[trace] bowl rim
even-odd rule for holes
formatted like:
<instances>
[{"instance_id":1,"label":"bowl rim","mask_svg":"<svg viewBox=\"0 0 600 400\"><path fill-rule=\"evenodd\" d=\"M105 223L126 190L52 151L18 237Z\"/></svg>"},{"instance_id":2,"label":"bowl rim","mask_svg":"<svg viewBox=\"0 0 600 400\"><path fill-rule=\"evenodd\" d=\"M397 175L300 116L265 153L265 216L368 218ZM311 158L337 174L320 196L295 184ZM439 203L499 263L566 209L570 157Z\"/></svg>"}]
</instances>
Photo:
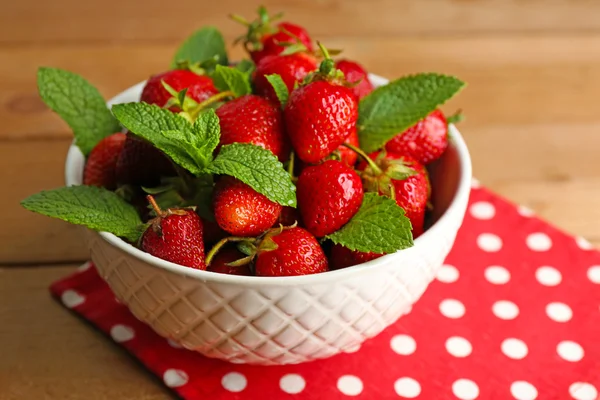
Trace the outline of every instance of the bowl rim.
<instances>
[{"instance_id":1,"label":"bowl rim","mask_svg":"<svg viewBox=\"0 0 600 400\"><path fill-rule=\"evenodd\" d=\"M111 233L102 231L97 233L102 239L119 250L152 266L180 275L206 282L211 282L242 285L265 286L294 286L330 283L332 281L341 281L359 275L368 273L374 269L380 268L389 263L390 259L399 255L416 251L415 248L428 245L431 237L444 228L453 214L462 213L462 204L466 204L470 193L472 176L472 168L469 150L461 134L453 124L449 124L449 134L451 143L457 151L460 169L458 184L452 200L448 207L435 223L420 236L414 240L414 244L411 248L400 250L396 253L388 254L373 260L347 268L328 271L324 273L294 276L270 277L229 275L203 270L193 269L161 259L143 251L128 243ZM78 159L84 157L73 141L68 151L65 164L65 179L68 186L79 184L81 171L76 169ZM107 102L109 107L120 102L117 99L129 93L140 93L146 81L142 81L128 88L116 95ZM375 86L387 84L390 80L374 74L369 74L369 78Z\"/></svg>"}]
</instances>

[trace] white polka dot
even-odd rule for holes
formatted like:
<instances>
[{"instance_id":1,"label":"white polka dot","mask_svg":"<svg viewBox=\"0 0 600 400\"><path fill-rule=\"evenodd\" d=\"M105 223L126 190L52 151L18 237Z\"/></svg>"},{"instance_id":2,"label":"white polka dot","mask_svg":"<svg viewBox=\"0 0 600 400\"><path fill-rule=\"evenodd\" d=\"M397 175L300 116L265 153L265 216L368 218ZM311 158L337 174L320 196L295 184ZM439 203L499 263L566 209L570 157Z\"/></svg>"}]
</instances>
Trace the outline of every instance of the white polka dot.
<instances>
[{"instance_id":1,"label":"white polka dot","mask_svg":"<svg viewBox=\"0 0 600 400\"><path fill-rule=\"evenodd\" d=\"M362 345L358 344L353 346L352 346L345 349L344 352L349 353L354 353L360 350L361 346Z\"/></svg>"},{"instance_id":2,"label":"white polka dot","mask_svg":"<svg viewBox=\"0 0 600 400\"><path fill-rule=\"evenodd\" d=\"M572 317L572 312L571 308L567 305L563 303L558 302L549 303L546 307L546 313L549 318L557 322L565 322L569 321Z\"/></svg>"},{"instance_id":3,"label":"white polka dot","mask_svg":"<svg viewBox=\"0 0 600 400\"><path fill-rule=\"evenodd\" d=\"M128 341L134 338L135 334L134 330L131 327L120 324L118 324L111 327L110 334L114 341L119 343Z\"/></svg>"},{"instance_id":4,"label":"white polka dot","mask_svg":"<svg viewBox=\"0 0 600 400\"><path fill-rule=\"evenodd\" d=\"M404 398L413 398L418 397L421 392L421 386L417 381L412 378L408 377L404 377L395 381L394 385L395 393Z\"/></svg>"},{"instance_id":5,"label":"white polka dot","mask_svg":"<svg viewBox=\"0 0 600 400\"><path fill-rule=\"evenodd\" d=\"M445 264L439 268L436 278L440 281L446 283L451 283L456 281L459 277L459 272L457 268L451 265Z\"/></svg>"},{"instance_id":6,"label":"white polka dot","mask_svg":"<svg viewBox=\"0 0 600 400\"><path fill-rule=\"evenodd\" d=\"M348 396L357 396L362 392L363 388L363 384L361 380L357 377L352 375L344 375L338 379L337 383L337 387L339 391Z\"/></svg>"},{"instance_id":7,"label":"white polka dot","mask_svg":"<svg viewBox=\"0 0 600 400\"><path fill-rule=\"evenodd\" d=\"M533 400L537 398L538 394L537 389L531 384L525 381L516 381L511 384L510 389L511 393L515 399L520 400Z\"/></svg>"},{"instance_id":8,"label":"white polka dot","mask_svg":"<svg viewBox=\"0 0 600 400\"><path fill-rule=\"evenodd\" d=\"M569 392L572 398L576 400L598 400L598 392L596 388L592 385L588 383L584 382L576 382L571 384L569 388Z\"/></svg>"},{"instance_id":9,"label":"white polka dot","mask_svg":"<svg viewBox=\"0 0 600 400\"><path fill-rule=\"evenodd\" d=\"M526 344L522 340L514 338L508 338L503 341L501 345L501 349L503 353L508 357L514 359L523 359L528 353L528 348Z\"/></svg>"},{"instance_id":10,"label":"white polka dot","mask_svg":"<svg viewBox=\"0 0 600 400\"><path fill-rule=\"evenodd\" d=\"M465 357L471 354L472 350L472 346L468 340L462 337L453 336L447 339L445 344L446 350L452 355L456 357L461 357L459 358Z\"/></svg>"},{"instance_id":11,"label":"white polka dot","mask_svg":"<svg viewBox=\"0 0 600 400\"><path fill-rule=\"evenodd\" d=\"M63 292L61 296L61 300L64 305L69 308L73 308L78 306L84 303L86 298L82 295L73 290L69 289Z\"/></svg>"},{"instance_id":12,"label":"white polka dot","mask_svg":"<svg viewBox=\"0 0 600 400\"><path fill-rule=\"evenodd\" d=\"M462 400L471 400L476 399L479 395L479 389L476 383L470 380L466 379L459 379L453 383L452 388L454 395L458 398Z\"/></svg>"},{"instance_id":13,"label":"white polka dot","mask_svg":"<svg viewBox=\"0 0 600 400\"><path fill-rule=\"evenodd\" d=\"M542 266L536 270L535 274L537 279L540 284L547 286L555 286L559 284L562 280L562 276L560 272L556 268L549 266Z\"/></svg>"},{"instance_id":14,"label":"white polka dot","mask_svg":"<svg viewBox=\"0 0 600 400\"><path fill-rule=\"evenodd\" d=\"M593 283L598 284L600 284L600 265L596 265L590 267L587 272L587 276L589 280Z\"/></svg>"},{"instance_id":15,"label":"white polka dot","mask_svg":"<svg viewBox=\"0 0 600 400\"><path fill-rule=\"evenodd\" d=\"M242 374L237 372L232 372L225 374L222 378L221 383L223 388L231 392L240 392L244 390L247 385L247 381L246 377Z\"/></svg>"},{"instance_id":16,"label":"white polka dot","mask_svg":"<svg viewBox=\"0 0 600 400\"><path fill-rule=\"evenodd\" d=\"M534 211L527 207L522 205L519 205L517 209L518 212L521 216L526 217L530 217L534 215Z\"/></svg>"},{"instance_id":17,"label":"white polka dot","mask_svg":"<svg viewBox=\"0 0 600 400\"><path fill-rule=\"evenodd\" d=\"M584 355L584 351L582 347L578 343L571 341L561 341L557 347L557 352L560 357L567 361L574 362L580 361Z\"/></svg>"},{"instance_id":18,"label":"white polka dot","mask_svg":"<svg viewBox=\"0 0 600 400\"><path fill-rule=\"evenodd\" d=\"M549 250L552 246L552 241L548 235L544 233L539 232L537 233L533 233L528 235L526 239L526 243L530 250L540 252Z\"/></svg>"},{"instance_id":19,"label":"white polka dot","mask_svg":"<svg viewBox=\"0 0 600 400\"><path fill-rule=\"evenodd\" d=\"M235 364L245 364L245 361L243 359L235 358L230 358L232 359L228 359L228 362Z\"/></svg>"},{"instance_id":20,"label":"white polka dot","mask_svg":"<svg viewBox=\"0 0 600 400\"><path fill-rule=\"evenodd\" d=\"M280 380L279 385L281 390L289 394L295 394L299 393L303 391L306 385L306 383L303 377L297 374L288 374L283 376Z\"/></svg>"},{"instance_id":21,"label":"white polka dot","mask_svg":"<svg viewBox=\"0 0 600 400\"><path fill-rule=\"evenodd\" d=\"M495 252L499 251L502 247L502 241L497 235L489 233L481 233L477 238L477 244L480 249L487 252Z\"/></svg>"},{"instance_id":22,"label":"white polka dot","mask_svg":"<svg viewBox=\"0 0 600 400\"><path fill-rule=\"evenodd\" d=\"M590 250L594 249L593 245L587 240L585 238L581 237L577 237L575 238L577 246L583 250Z\"/></svg>"},{"instance_id":23,"label":"white polka dot","mask_svg":"<svg viewBox=\"0 0 600 400\"><path fill-rule=\"evenodd\" d=\"M465 313L465 308L463 304L459 301L454 299L446 299L441 302L439 306L440 312L446 317L454 319L462 317Z\"/></svg>"},{"instance_id":24,"label":"white polka dot","mask_svg":"<svg viewBox=\"0 0 600 400\"><path fill-rule=\"evenodd\" d=\"M519 313L519 309L515 303L506 300L502 300L494 303L492 307L492 311L496 317L506 320L510 320L516 318Z\"/></svg>"},{"instance_id":25,"label":"white polka dot","mask_svg":"<svg viewBox=\"0 0 600 400\"><path fill-rule=\"evenodd\" d=\"M490 266L486 268L484 274L486 279L491 283L499 285L507 283L510 279L510 272L505 268L501 266Z\"/></svg>"},{"instance_id":26,"label":"white polka dot","mask_svg":"<svg viewBox=\"0 0 600 400\"><path fill-rule=\"evenodd\" d=\"M490 203L485 201L480 201L472 204L469 209L470 213L474 218L482 220L487 220L492 219L495 215L496 211L494 206Z\"/></svg>"},{"instance_id":27,"label":"white polka dot","mask_svg":"<svg viewBox=\"0 0 600 400\"><path fill-rule=\"evenodd\" d=\"M188 383L189 377L184 371L176 369L169 369L164 372L163 376L163 380L166 386L171 388L175 388L180 387Z\"/></svg>"},{"instance_id":28,"label":"white polka dot","mask_svg":"<svg viewBox=\"0 0 600 400\"><path fill-rule=\"evenodd\" d=\"M403 355L408 355L413 354L416 349L416 342L411 336L402 334L400 335L395 335L391 340L390 344L393 351L398 354Z\"/></svg>"},{"instance_id":29,"label":"white polka dot","mask_svg":"<svg viewBox=\"0 0 600 400\"><path fill-rule=\"evenodd\" d=\"M168 339L167 342L169 345L170 346L174 348L179 349L183 348L183 346L171 339Z\"/></svg>"},{"instance_id":30,"label":"white polka dot","mask_svg":"<svg viewBox=\"0 0 600 400\"><path fill-rule=\"evenodd\" d=\"M475 189L477 189L481 187L481 184L479 180L475 178L472 178L471 181L471 187Z\"/></svg>"}]
</instances>

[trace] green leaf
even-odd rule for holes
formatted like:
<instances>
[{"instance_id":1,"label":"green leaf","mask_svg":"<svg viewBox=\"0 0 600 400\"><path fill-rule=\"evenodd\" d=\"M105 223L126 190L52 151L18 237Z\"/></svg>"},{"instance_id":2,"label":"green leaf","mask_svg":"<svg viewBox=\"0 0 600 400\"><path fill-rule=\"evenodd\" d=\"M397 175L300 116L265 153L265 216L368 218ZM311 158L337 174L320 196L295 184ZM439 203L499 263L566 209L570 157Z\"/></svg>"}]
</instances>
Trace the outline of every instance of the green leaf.
<instances>
[{"instance_id":1,"label":"green leaf","mask_svg":"<svg viewBox=\"0 0 600 400\"><path fill-rule=\"evenodd\" d=\"M71 128L75 137L75 142L86 157L100 140L114 133L121 131L121 127L108 108L104 99L96 88L79 75L60 69L43 67L38 69L37 76L37 83L40 96L46 105L60 116Z\"/></svg>"},{"instance_id":2,"label":"green leaf","mask_svg":"<svg viewBox=\"0 0 600 400\"><path fill-rule=\"evenodd\" d=\"M133 133L148 141L168 156L176 163L195 175L200 175L212 160L212 154L219 142L220 132L219 120L214 111L210 109L200 115L193 125L181 116L156 106L142 103L115 104L112 109L114 114L121 123Z\"/></svg>"},{"instance_id":3,"label":"green leaf","mask_svg":"<svg viewBox=\"0 0 600 400\"><path fill-rule=\"evenodd\" d=\"M383 146L390 139L415 124L455 95L464 87L465 83L455 77L432 73L424 73L400 78L384 86L378 88L362 99L359 105L359 111L358 130L361 147L367 153L374 151Z\"/></svg>"},{"instance_id":4,"label":"green leaf","mask_svg":"<svg viewBox=\"0 0 600 400\"><path fill-rule=\"evenodd\" d=\"M265 75L265 77L269 82L272 86L278 99L280 103L282 108L286 105L289 96L289 92L287 87L280 75L276 74L269 75Z\"/></svg>"},{"instance_id":5,"label":"green leaf","mask_svg":"<svg viewBox=\"0 0 600 400\"><path fill-rule=\"evenodd\" d=\"M250 82L250 76L247 74L235 68L217 65L215 72L212 77L215 85L220 91L230 91L234 93L236 97L238 97L252 93Z\"/></svg>"},{"instance_id":6,"label":"green leaf","mask_svg":"<svg viewBox=\"0 0 600 400\"><path fill-rule=\"evenodd\" d=\"M176 68L178 63L185 62L194 63L203 62L214 58L219 64L228 65L228 60L225 43L222 35L218 29L211 26L207 26L196 31L186 39L178 49L171 64L171 68Z\"/></svg>"},{"instance_id":7,"label":"green leaf","mask_svg":"<svg viewBox=\"0 0 600 400\"><path fill-rule=\"evenodd\" d=\"M359 210L348 223L339 230L327 236L331 240L350 249L364 252L385 253L389 254L413 246L413 241L410 221L405 215L404 210L392 199L369 192L365 193L362 205Z\"/></svg>"},{"instance_id":8,"label":"green leaf","mask_svg":"<svg viewBox=\"0 0 600 400\"><path fill-rule=\"evenodd\" d=\"M141 234L143 226L140 218L134 206L128 203L118 195L106 189L92 186L70 186L38 193L31 196L22 201L21 205L28 210L75 224L86 226L92 230L110 232L120 237L124 237L135 243Z\"/></svg>"},{"instance_id":9,"label":"green leaf","mask_svg":"<svg viewBox=\"0 0 600 400\"><path fill-rule=\"evenodd\" d=\"M236 64L234 68L248 75L251 75L254 71L256 67L253 61L248 59L242 59Z\"/></svg>"},{"instance_id":10,"label":"green leaf","mask_svg":"<svg viewBox=\"0 0 600 400\"><path fill-rule=\"evenodd\" d=\"M212 173L232 176L247 184L255 190L273 201L285 206L296 207L295 187L289 175L272 152L256 145L235 143L223 146L215 159L208 169Z\"/></svg>"}]
</instances>

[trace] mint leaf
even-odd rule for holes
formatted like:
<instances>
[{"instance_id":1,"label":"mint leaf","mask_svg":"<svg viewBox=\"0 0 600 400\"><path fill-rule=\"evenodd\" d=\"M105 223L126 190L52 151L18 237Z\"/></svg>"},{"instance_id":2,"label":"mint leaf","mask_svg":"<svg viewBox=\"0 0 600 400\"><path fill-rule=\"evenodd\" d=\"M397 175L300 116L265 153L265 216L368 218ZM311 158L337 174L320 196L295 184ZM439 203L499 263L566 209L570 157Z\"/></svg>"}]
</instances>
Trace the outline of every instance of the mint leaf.
<instances>
[{"instance_id":1,"label":"mint leaf","mask_svg":"<svg viewBox=\"0 0 600 400\"><path fill-rule=\"evenodd\" d=\"M86 80L79 75L60 69L43 67L38 69L37 76L37 83L40 96L46 105L60 116L71 128L75 137L75 143L86 157L100 140L109 135L121 131L121 127L112 115L99 91Z\"/></svg>"},{"instance_id":2,"label":"mint leaf","mask_svg":"<svg viewBox=\"0 0 600 400\"><path fill-rule=\"evenodd\" d=\"M220 130L219 121L213 109L209 109L198 117L193 126L186 119L179 115L157 106L144 103L127 103L113 105L112 112L122 124L133 133L152 143L155 147L162 151L176 163L195 175L200 175L212 160L212 154L218 144L220 136Z\"/></svg>"},{"instance_id":3,"label":"mint leaf","mask_svg":"<svg viewBox=\"0 0 600 400\"><path fill-rule=\"evenodd\" d=\"M220 91L232 91L236 97L238 97L252 93L250 82L250 75L235 68L218 65L212 77L215 85Z\"/></svg>"},{"instance_id":4,"label":"mint leaf","mask_svg":"<svg viewBox=\"0 0 600 400\"><path fill-rule=\"evenodd\" d=\"M256 67L254 62L252 60L246 59L242 59L236 64L234 68L248 75L251 75L254 71Z\"/></svg>"},{"instance_id":5,"label":"mint leaf","mask_svg":"<svg viewBox=\"0 0 600 400\"><path fill-rule=\"evenodd\" d=\"M361 207L351 220L339 230L327 236L331 240L350 249L364 252L385 253L389 254L413 246L410 220L405 215L404 210L392 199L369 192L365 194Z\"/></svg>"},{"instance_id":6,"label":"mint leaf","mask_svg":"<svg viewBox=\"0 0 600 400\"><path fill-rule=\"evenodd\" d=\"M228 65L228 60L225 43L222 35L218 29L212 26L207 26L196 31L185 40L178 49L171 64L171 68L176 68L179 63L186 62L191 64L206 61L210 59L215 59L217 63L224 65Z\"/></svg>"},{"instance_id":7,"label":"mint leaf","mask_svg":"<svg viewBox=\"0 0 600 400\"><path fill-rule=\"evenodd\" d=\"M455 77L432 73L422 73L401 78L377 89L362 99L359 105L359 118L357 126L361 148L368 153L379 149L390 139L415 124L459 92L466 84Z\"/></svg>"},{"instance_id":8,"label":"mint leaf","mask_svg":"<svg viewBox=\"0 0 600 400\"><path fill-rule=\"evenodd\" d=\"M83 225L93 230L110 232L120 237L124 237L134 243L138 240L143 228L142 222L134 206L128 203L117 194L106 189L92 186L72 186L42 192L32 195L21 202L22 206L31 211L79 225Z\"/></svg>"},{"instance_id":9,"label":"mint leaf","mask_svg":"<svg viewBox=\"0 0 600 400\"><path fill-rule=\"evenodd\" d=\"M276 74L271 74L269 75L265 75L265 77L269 82L272 86L277 97L283 109L288 101L289 93L288 88L282 79L280 75Z\"/></svg>"},{"instance_id":10,"label":"mint leaf","mask_svg":"<svg viewBox=\"0 0 600 400\"><path fill-rule=\"evenodd\" d=\"M295 187L289 175L272 152L256 145L235 143L223 146L212 164L208 167L208 171L217 174L230 175L247 184L255 190L273 201L285 206L296 207Z\"/></svg>"}]
</instances>

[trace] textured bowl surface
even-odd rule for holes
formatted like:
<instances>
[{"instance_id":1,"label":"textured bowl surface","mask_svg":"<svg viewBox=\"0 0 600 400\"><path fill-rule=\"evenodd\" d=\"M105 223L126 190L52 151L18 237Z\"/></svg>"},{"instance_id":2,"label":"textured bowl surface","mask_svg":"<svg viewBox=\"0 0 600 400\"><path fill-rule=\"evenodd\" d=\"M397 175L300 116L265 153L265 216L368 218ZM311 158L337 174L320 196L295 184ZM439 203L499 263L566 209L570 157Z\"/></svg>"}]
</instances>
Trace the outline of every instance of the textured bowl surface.
<instances>
[{"instance_id":1,"label":"textured bowl surface","mask_svg":"<svg viewBox=\"0 0 600 400\"><path fill-rule=\"evenodd\" d=\"M470 188L471 166L468 150L456 128L451 126L451 144L445 155L430 168L437 221L423 235L416 239L413 247L354 267L315 275L276 278L234 276L194 270L161 260L137 249L111 234L88 232L88 243L92 259L100 275L109 285L116 296L140 320L151 326L157 333L199 353L232 362L271 365L298 363L329 357L341 352L353 350L367 339L376 335L410 311L435 276L452 246L466 210ZM66 179L68 185L81 184L84 158L76 147L72 146L67 157ZM128 89L111 100L110 104L138 101L143 82ZM386 80L376 76L370 76L375 85L386 84Z\"/></svg>"}]
</instances>

